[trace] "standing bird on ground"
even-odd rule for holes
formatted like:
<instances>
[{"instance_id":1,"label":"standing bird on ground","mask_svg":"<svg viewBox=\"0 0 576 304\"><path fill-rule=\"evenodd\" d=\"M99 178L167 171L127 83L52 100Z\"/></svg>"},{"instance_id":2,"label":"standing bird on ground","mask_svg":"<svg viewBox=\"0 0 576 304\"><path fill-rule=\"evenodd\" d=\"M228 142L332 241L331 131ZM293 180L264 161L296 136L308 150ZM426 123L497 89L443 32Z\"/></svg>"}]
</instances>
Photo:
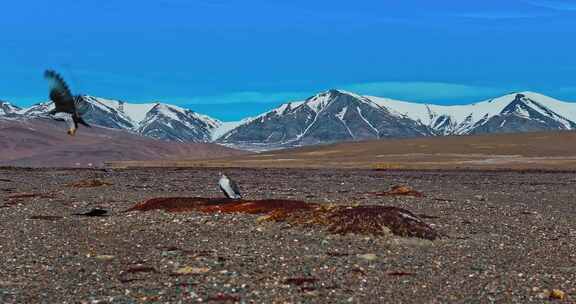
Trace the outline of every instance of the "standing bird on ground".
<instances>
[{"instance_id":1,"label":"standing bird on ground","mask_svg":"<svg viewBox=\"0 0 576 304\"><path fill-rule=\"evenodd\" d=\"M219 184L220 188L229 199L242 199L242 196L238 187L236 183L231 179L224 174L220 173L221 175L219 182Z\"/></svg>"},{"instance_id":2,"label":"standing bird on ground","mask_svg":"<svg viewBox=\"0 0 576 304\"><path fill-rule=\"evenodd\" d=\"M57 73L51 70L46 70L44 76L49 82L50 93L49 94L50 99L54 102L55 108L47 114L51 115L56 120L64 120L68 127L67 133L72 136L74 136L79 123L87 127L91 127L82 118L78 110L85 103L81 96L73 96L63 78Z\"/></svg>"}]
</instances>

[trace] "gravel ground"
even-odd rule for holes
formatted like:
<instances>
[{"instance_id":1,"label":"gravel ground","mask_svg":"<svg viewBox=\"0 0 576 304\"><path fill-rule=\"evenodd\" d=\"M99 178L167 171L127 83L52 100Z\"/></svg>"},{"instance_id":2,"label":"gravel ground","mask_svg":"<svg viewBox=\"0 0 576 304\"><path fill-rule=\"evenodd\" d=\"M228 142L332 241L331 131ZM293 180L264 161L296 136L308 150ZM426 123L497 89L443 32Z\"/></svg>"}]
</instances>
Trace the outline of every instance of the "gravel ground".
<instances>
[{"instance_id":1,"label":"gravel ground","mask_svg":"<svg viewBox=\"0 0 576 304\"><path fill-rule=\"evenodd\" d=\"M333 235L313 227L293 227L286 223L257 223L258 215L145 212L122 212L137 203L153 197L189 196L222 197L217 185L218 169L51 170L0 169L0 303L192 303L196 302L285 303L486 303L575 302L576 296L576 176L573 172L403 171L273 169L230 169L224 171L238 182L246 197L252 199L290 198L322 203L399 206L419 215L447 237L434 241L395 237L377 237L366 235ZM425 197L379 197L371 194L400 184L407 185L423 193ZM94 178L111 184L90 188L68 187L71 183ZM111 216L93 217L73 215L94 208L106 208Z\"/></svg>"}]
</instances>

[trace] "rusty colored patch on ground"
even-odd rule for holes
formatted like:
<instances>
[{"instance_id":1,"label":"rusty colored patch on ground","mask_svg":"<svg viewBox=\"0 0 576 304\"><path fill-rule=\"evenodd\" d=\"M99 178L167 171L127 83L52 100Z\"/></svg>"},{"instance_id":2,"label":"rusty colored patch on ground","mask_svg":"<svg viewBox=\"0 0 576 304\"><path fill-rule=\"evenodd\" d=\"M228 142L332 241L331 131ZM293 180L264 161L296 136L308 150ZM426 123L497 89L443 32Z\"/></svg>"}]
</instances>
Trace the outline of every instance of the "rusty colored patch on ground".
<instances>
[{"instance_id":1,"label":"rusty colored patch on ground","mask_svg":"<svg viewBox=\"0 0 576 304\"><path fill-rule=\"evenodd\" d=\"M54 198L55 194L56 193L37 193L25 192L21 192L19 193L14 193L7 196L8 199L13 199L32 198L38 197L41 198Z\"/></svg>"},{"instance_id":2,"label":"rusty colored patch on ground","mask_svg":"<svg viewBox=\"0 0 576 304\"><path fill-rule=\"evenodd\" d=\"M209 213L221 212L228 213L266 214L281 210L288 212L293 212L303 210L309 210L315 208L317 204L302 202L304 201L286 200L254 200L250 201L246 200L220 199L195 197L191 198L154 198L136 205L126 211L139 211L162 210L169 212L184 212L197 211Z\"/></svg>"},{"instance_id":3,"label":"rusty colored patch on ground","mask_svg":"<svg viewBox=\"0 0 576 304\"><path fill-rule=\"evenodd\" d=\"M87 180L82 180L74 182L67 184L68 187L79 188L90 188L94 187L109 186L114 184L109 182L108 182L100 180L101 179L85 179Z\"/></svg>"},{"instance_id":4,"label":"rusty colored patch on ground","mask_svg":"<svg viewBox=\"0 0 576 304\"><path fill-rule=\"evenodd\" d=\"M226 213L265 214L256 221L261 222L288 222L294 225L308 225L326 227L330 233L339 234L345 234L350 233L380 235L393 234L405 237L415 237L432 240L440 236L434 229L417 216L407 210L396 207L372 206L356 206L352 207L331 205L324 205L295 200L244 200L216 199L196 197L192 198L155 198L142 202L126 211L139 211L162 210L169 212L196 212L215 213L219 212Z\"/></svg>"},{"instance_id":5,"label":"rusty colored patch on ground","mask_svg":"<svg viewBox=\"0 0 576 304\"><path fill-rule=\"evenodd\" d=\"M371 193L378 196L406 196L421 197L425 196L423 194L407 186L403 185L395 185L388 191L380 193Z\"/></svg>"}]
</instances>

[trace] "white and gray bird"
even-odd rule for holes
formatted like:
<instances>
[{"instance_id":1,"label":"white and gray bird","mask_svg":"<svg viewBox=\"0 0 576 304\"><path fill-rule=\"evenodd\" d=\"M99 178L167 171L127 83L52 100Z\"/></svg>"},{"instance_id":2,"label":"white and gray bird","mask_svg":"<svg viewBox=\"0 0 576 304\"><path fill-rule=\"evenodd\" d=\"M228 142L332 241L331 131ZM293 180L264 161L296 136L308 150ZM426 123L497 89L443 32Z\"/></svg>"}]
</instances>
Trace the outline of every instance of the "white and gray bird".
<instances>
[{"instance_id":1,"label":"white and gray bird","mask_svg":"<svg viewBox=\"0 0 576 304\"><path fill-rule=\"evenodd\" d=\"M239 189L237 184L234 181L224 174L221 173L221 178L220 176L219 184L220 188L228 198L233 199L242 199L242 196Z\"/></svg>"}]
</instances>

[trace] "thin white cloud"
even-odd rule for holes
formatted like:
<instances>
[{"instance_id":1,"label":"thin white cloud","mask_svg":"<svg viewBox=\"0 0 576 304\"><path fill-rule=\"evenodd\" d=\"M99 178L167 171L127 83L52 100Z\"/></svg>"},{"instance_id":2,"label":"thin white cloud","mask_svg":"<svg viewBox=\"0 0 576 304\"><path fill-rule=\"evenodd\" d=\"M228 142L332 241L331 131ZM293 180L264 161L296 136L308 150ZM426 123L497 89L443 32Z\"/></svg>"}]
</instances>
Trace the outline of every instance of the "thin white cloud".
<instances>
[{"instance_id":1,"label":"thin white cloud","mask_svg":"<svg viewBox=\"0 0 576 304\"><path fill-rule=\"evenodd\" d=\"M495 96L506 92L502 89L498 88L439 82L372 82L370 83L363 83L344 86L343 88L350 91L365 95L372 95L382 97L386 97L411 101L439 101L443 100L450 101L458 101L467 102L491 96Z\"/></svg>"},{"instance_id":2,"label":"thin white cloud","mask_svg":"<svg viewBox=\"0 0 576 304\"><path fill-rule=\"evenodd\" d=\"M375 82L350 84L333 86L337 89L342 89L363 95L368 95L391 98L409 101L426 102L467 103L505 94L515 90L482 86L437 82L398 82ZM329 89L328 87L307 91L288 91L274 92L248 91L230 92L216 95L196 96L166 96L156 97L152 96L144 98L125 96L102 96L95 92L93 94L100 97L125 100L134 103L164 102L178 105L209 104L258 103L266 104L273 103L281 104L291 101L303 100L316 94ZM11 101L20 106L25 106L45 100L45 97L22 97L0 96L0 99ZM561 93L570 94L576 94L576 88L569 87L561 89ZM524 90L520 87L517 91Z\"/></svg>"},{"instance_id":3,"label":"thin white cloud","mask_svg":"<svg viewBox=\"0 0 576 304\"><path fill-rule=\"evenodd\" d=\"M450 83L436 82L371 82L369 83L359 83L335 86L336 89L341 89L360 94L391 98L409 101L430 102L436 102L441 101L463 103L474 101L479 101L483 99L500 95L507 93L512 90L507 91L500 88L467 85ZM183 105L200 104L219 104L242 103L285 103L291 101L303 100L320 92L331 88L324 88L311 91L258 92L257 91L233 92L220 95L181 97L164 97L158 100L165 102Z\"/></svg>"},{"instance_id":4,"label":"thin white cloud","mask_svg":"<svg viewBox=\"0 0 576 304\"><path fill-rule=\"evenodd\" d=\"M553 16L553 14L540 12L541 13L531 13L527 12L523 13L519 12L473 12L469 13L463 13L452 15L453 17L469 19L476 19L497 20L520 19L530 19L544 17Z\"/></svg>"},{"instance_id":5,"label":"thin white cloud","mask_svg":"<svg viewBox=\"0 0 576 304\"><path fill-rule=\"evenodd\" d=\"M576 11L576 3L572 2L563 1L541 0L528 0L525 2L534 6L546 8L555 10L564 11Z\"/></svg>"}]
</instances>

